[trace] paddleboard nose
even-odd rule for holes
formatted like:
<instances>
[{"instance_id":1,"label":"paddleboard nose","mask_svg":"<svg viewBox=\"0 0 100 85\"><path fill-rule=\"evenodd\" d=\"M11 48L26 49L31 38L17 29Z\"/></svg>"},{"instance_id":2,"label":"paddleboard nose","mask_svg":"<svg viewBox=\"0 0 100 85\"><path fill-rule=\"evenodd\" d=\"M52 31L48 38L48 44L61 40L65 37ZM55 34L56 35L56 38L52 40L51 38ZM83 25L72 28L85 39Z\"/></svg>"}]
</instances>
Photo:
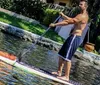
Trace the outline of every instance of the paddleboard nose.
<instances>
[{"instance_id":1,"label":"paddleboard nose","mask_svg":"<svg viewBox=\"0 0 100 85\"><path fill-rule=\"evenodd\" d=\"M11 60L16 60L17 58L15 55L7 53L8 52L0 51L0 56L7 58Z\"/></svg>"}]
</instances>

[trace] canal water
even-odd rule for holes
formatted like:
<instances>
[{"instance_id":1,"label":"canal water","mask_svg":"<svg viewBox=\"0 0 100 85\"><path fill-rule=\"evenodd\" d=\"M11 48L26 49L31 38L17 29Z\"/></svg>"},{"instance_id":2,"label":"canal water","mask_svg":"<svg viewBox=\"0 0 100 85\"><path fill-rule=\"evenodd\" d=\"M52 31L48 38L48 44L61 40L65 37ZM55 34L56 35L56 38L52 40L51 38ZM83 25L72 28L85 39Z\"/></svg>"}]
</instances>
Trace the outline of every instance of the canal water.
<instances>
[{"instance_id":1,"label":"canal water","mask_svg":"<svg viewBox=\"0 0 100 85\"><path fill-rule=\"evenodd\" d=\"M50 72L55 71L57 70L57 66L58 56L56 51L50 50L44 47L36 45L33 51L29 53L28 53L22 58L21 62L22 62L30 66L34 67ZM71 74L70 79L75 82L78 82L83 85L100 85L100 66L96 66L92 64L78 59L74 57L72 61L73 63L72 62ZM3 68L8 71L10 72L6 75L2 76L0 76L0 81L1 81L0 85L63 85L61 84L48 79L38 76L34 74L30 74L17 68L13 67L13 69L11 70L6 69L8 68ZM17 56L18 56L19 53L23 51L23 49L27 49L28 46L32 44L32 43L19 38L6 33L0 32L0 50L5 51L9 53L11 53ZM0 72L0 75L4 73L2 72Z\"/></svg>"}]
</instances>

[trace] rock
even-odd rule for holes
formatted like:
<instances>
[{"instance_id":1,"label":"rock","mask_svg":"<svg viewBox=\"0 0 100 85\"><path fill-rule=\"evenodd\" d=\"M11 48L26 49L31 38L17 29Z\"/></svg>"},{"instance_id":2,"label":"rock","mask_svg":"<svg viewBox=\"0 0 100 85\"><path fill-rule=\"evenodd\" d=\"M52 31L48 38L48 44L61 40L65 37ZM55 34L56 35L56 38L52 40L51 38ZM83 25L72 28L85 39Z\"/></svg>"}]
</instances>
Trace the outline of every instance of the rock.
<instances>
[{"instance_id":1,"label":"rock","mask_svg":"<svg viewBox=\"0 0 100 85\"><path fill-rule=\"evenodd\" d=\"M84 53L83 56L84 60L89 62L93 63L93 58L88 54Z\"/></svg>"},{"instance_id":2,"label":"rock","mask_svg":"<svg viewBox=\"0 0 100 85\"><path fill-rule=\"evenodd\" d=\"M99 65L100 65L100 56L97 56L95 60L94 59L94 64Z\"/></svg>"},{"instance_id":3,"label":"rock","mask_svg":"<svg viewBox=\"0 0 100 85\"><path fill-rule=\"evenodd\" d=\"M76 58L84 60L84 61L92 63L96 65L100 65L100 55L95 54L91 52L85 51L86 50L81 51L77 50L75 53L75 56Z\"/></svg>"},{"instance_id":4,"label":"rock","mask_svg":"<svg viewBox=\"0 0 100 85\"><path fill-rule=\"evenodd\" d=\"M74 55L76 58L81 59L82 59L83 53L81 51L77 50Z\"/></svg>"},{"instance_id":5,"label":"rock","mask_svg":"<svg viewBox=\"0 0 100 85\"><path fill-rule=\"evenodd\" d=\"M91 55L84 52L82 52L78 50L76 51L74 56L79 59L89 62L93 63L93 58L90 56Z\"/></svg>"},{"instance_id":6,"label":"rock","mask_svg":"<svg viewBox=\"0 0 100 85\"><path fill-rule=\"evenodd\" d=\"M100 60L94 60L94 64L96 65L100 65Z\"/></svg>"}]
</instances>

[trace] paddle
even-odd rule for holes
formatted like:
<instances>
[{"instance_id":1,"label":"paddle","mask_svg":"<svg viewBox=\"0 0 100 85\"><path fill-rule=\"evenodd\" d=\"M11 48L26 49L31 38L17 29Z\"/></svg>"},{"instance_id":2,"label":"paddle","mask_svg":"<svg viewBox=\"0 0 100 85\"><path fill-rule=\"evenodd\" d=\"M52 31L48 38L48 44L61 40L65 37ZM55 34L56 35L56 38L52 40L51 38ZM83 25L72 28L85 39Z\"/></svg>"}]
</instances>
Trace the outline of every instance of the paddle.
<instances>
[{"instance_id":1,"label":"paddle","mask_svg":"<svg viewBox=\"0 0 100 85\"><path fill-rule=\"evenodd\" d=\"M27 47L29 48L22 50L24 51L20 51L20 53L18 55L18 62L20 62L26 53L31 52L29 51L33 51L31 50L35 48L35 46L39 40L42 40L43 36L48 32L51 27L48 27L46 31L35 41L36 42L31 45ZM55 23L61 18L61 14L60 17L59 15L53 23ZM64 8L62 11L64 11L66 9Z\"/></svg>"}]
</instances>

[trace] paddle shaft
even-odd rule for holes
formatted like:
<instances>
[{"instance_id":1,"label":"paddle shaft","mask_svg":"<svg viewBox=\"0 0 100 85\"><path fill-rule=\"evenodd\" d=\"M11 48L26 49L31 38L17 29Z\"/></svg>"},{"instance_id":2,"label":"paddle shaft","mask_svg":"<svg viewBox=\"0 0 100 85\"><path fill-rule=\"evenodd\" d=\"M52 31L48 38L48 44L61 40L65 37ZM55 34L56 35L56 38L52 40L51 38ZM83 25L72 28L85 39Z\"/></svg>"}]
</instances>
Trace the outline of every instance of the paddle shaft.
<instances>
[{"instance_id":1,"label":"paddle shaft","mask_svg":"<svg viewBox=\"0 0 100 85\"><path fill-rule=\"evenodd\" d=\"M24 49L21 54L21 51L18 55L19 57L18 61L20 62L25 54L35 48L33 47L37 44L38 40L42 40L43 36L48 32L51 27L48 27L46 31L35 41L36 42L31 45L31 47L30 45L28 49L24 51ZM60 15L53 23L56 23L61 17Z\"/></svg>"},{"instance_id":2,"label":"paddle shaft","mask_svg":"<svg viewBox=\"0 0 100 85\"><path fill-rule=\"evenodd\" d=\"M48 32L51 27L48 27L46 31L37 39L37 41L42 39L43 36ZM61 17L60 15L53 23L56 23ZM37 42L33 43L36 44L36 43Z\"/></svg>"}]
</instances>

